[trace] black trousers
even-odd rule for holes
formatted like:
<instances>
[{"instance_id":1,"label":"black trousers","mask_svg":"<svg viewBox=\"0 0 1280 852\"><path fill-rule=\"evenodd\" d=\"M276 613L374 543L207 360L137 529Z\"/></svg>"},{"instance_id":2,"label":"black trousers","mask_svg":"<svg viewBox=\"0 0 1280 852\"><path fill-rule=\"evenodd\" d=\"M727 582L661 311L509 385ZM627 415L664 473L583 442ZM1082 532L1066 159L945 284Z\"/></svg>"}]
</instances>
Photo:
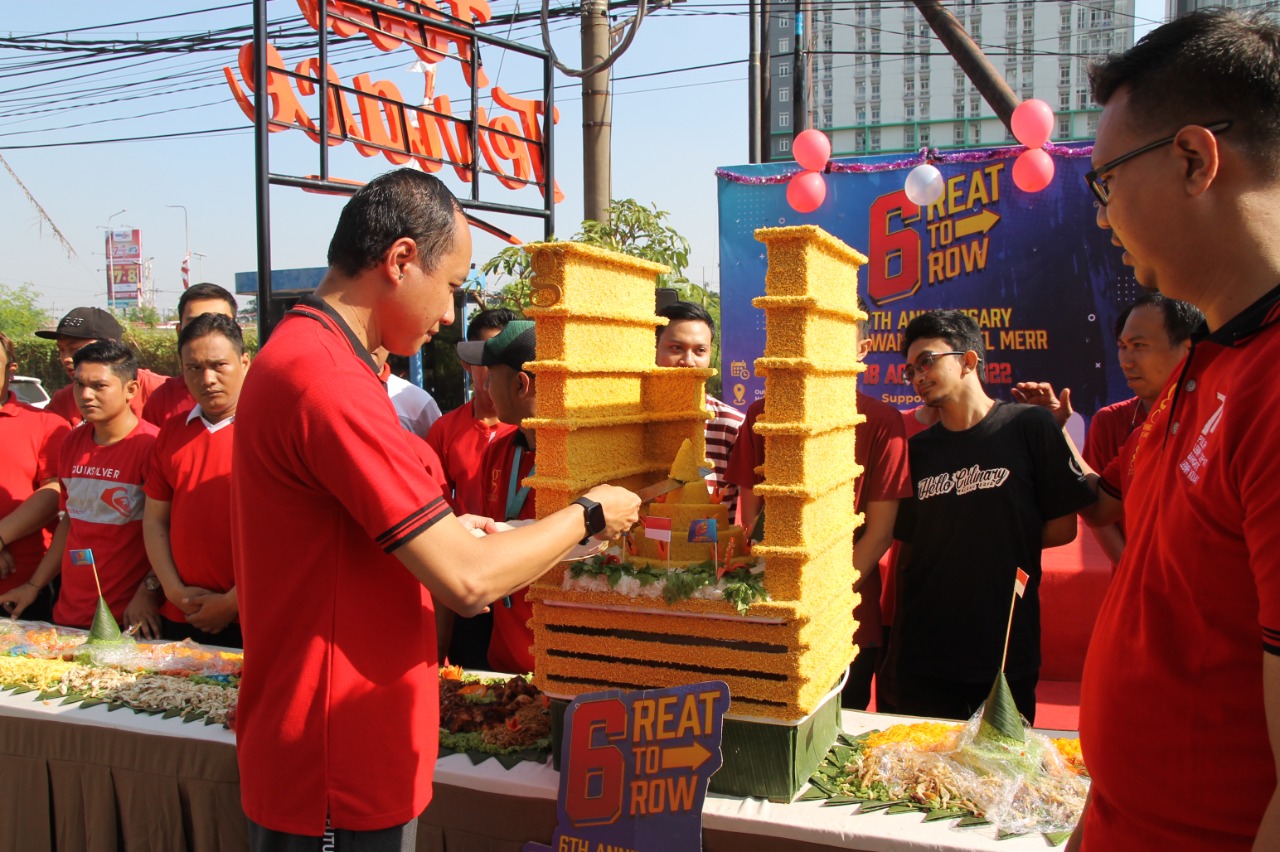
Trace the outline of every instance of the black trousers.
<instances>
[{"instance_id":1,"label":"black trousers","mask_svg":"<svg viewBox=\"0 0 1280 852\"><path fill-rule=\"evenodd\" d=\"M971 683L932 677L910 672L898 671L895 678L896 702L893 712L908 715L963 720L967 720L981 708L991 690L992 683ZM1019 711L1029 722L1034 723L1036 708L1035 688L1038 682L1038 675L1009 680L1009 687Z\"/></svg>"},{"instance_id":2,"label":"black trousers","mask_svg":"<svg viewBox=\"0 0 1280 852\"><path fill-rule=\"evenodd\" d=\"M365 831L354 831L342 829L330 829L321 837L285 833L265 828L248 819L250 852L415 852L418 821L416 817L406 824L379 830Z\"/></svg>"}]
</instances>

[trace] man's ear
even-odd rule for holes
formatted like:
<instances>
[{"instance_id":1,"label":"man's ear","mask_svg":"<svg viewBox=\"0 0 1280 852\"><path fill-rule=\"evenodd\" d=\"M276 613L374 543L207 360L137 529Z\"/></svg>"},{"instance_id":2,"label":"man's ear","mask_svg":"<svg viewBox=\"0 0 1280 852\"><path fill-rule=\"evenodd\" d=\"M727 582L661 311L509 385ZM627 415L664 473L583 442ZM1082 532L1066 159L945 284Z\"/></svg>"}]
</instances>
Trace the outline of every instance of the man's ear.
<instances>
[{"instance_id":1,"label":"man's ear","mask_svg":"<svg viewBox=\"0 0 1280 852\"><path fill-rule=\"evenodd\" d=\"M531 395L534 391L534 379L532 374L522 371L517 373L518 386L517 391L519 398L525 398Z\"/></svg>"},{"instance_id":2,"label":"man's ear","mask_svg":"<svg viewBox=\"0 0 1280 852\"><path fill-rule=\"evenodd\" d=\"M397 282L403 279L406 265L416 261L418 256L416 242L408 237L403 237L396 240L388 250L380 267L391 280Z\"/></svg>"},{"instance_id":3,"label":"man's ear","mask_svg":"<svg viewBox=\"0 0 1280 852\"><path fill-rule=\"evenodd\" d=\"M127 399L130 399L136 395L140 388L140 382L136 379L134 379L123 383L123 390Z\"/></svg>"},{"instance_id":4,"label":"man's ear","mask_svg":"<svg viewBox=\"0 0 1280 852\"><path fill-rule=\"evenodd\" d=\"M1190 125L1181 129L1175 137L1173 147L1183 164L1185 177L1184 181L1188 195L1197 196L1206 191L1216 178L1220 167L1220 153L1219 143L1215 135L1204 127L1196 125Z\"/></svg>"}]
</instances>

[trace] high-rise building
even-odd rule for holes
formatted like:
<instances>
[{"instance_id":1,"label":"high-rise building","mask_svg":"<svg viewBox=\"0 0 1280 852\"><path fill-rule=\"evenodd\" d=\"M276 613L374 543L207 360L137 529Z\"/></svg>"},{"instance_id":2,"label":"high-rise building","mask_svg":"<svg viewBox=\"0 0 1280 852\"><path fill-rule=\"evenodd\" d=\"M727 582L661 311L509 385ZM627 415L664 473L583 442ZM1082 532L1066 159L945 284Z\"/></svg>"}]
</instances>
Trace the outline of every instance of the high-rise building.
<instances>
[{"instance_id":1,"label":"high-rise building","mask_svg":"<svg viewBox=\"0 0 1280 852\"><path fill-rule=\"evenodd\" d=\"M1257 2L1257 0L1210 0L1166 0L1166 16L1170 19L1181 16L1193 11L1211 8L1227 8L1239 11L1266 11L1275 16L1280 16L1280 0L1271 0L1267 2Z\"/></svg>"},{"instance_id":2,"label":"high-rise building","mask_svg":"<svg viewBox=\"0 0 1280 852\"><path fill-rule=\"evenodd\" d=\"M1014 139L938 40L911 0L861 0L848 5L811 0L767 3L769 160L789 160L791 140L798 131L813 126L830 134L836 156L913 151L923 147L941 148L1012 144ZM958 0L946 4L1020 99L1039 98L1052 105L1057 115L1054 141L1092 139L1100 112L1089 94L1087 67L1093 58L1127 49L1133 44L1135 0L1091 0L1084 2L993 2L989 0Z\"/></svg>"}]
</instances>

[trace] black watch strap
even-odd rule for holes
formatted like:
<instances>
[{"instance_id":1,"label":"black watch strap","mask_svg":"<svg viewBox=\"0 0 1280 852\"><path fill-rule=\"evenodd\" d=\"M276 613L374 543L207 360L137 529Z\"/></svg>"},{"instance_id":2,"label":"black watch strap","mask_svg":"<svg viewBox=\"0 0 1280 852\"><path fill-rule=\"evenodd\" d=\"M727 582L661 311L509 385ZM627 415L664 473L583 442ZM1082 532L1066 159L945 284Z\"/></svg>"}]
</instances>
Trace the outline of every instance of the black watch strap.
<instances>
[{"instance_id":1,"label":"black watch strap","mask_svg":"<svg viewBox=\"0 0 1280 852\"><path fill-rule=\"evenodd\" d=\"M604 530L605 526L605 519L603 509L600 504L585 497L581 497L573 502L584 507L584 521L586 533L580 544L585 546L591 537Z\"/></svg>"}]
</instances>

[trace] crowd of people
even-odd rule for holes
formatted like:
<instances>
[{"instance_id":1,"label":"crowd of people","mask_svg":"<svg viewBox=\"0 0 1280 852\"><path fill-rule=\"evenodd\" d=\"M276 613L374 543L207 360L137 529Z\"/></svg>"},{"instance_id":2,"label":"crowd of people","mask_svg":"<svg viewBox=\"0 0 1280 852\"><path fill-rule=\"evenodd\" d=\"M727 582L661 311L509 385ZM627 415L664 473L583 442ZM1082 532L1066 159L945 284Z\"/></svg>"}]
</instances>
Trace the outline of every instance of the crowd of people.
<instances>
[{"instance_id":1,"label":"crowd of people","mask_svg":"<svg viewBox=\"0 0 1280 852\"><path fill-rule=\"evenodd\" d=\"M518 673L533 667L526 586L586 540L615 538L639 520L639 497L607 484L536 522L536 431L522 425L536 410L536 326L503 309L473 315L458 349L475 393L448 415L395 379L391 359L414 353L453 317L454 293L467 279L472 244L460 205L438 179L406 168L373 179L342 209L321 286L288 312L250 368L230 292L206 283L183 293L178 341L182 376L167 379L140 369L114 318L97 308L75 308L51 332L71 381L42 411L18 402L7 386L17 367L12 341L0 334L0 601L11 614L88 627L100 585L114 616L144 635L249 645L237 729L243 800L253 850L311 849L330 828L340 849L409 849L430 793L435 752L437 660ZM1092 71L1095 98L1104 106L1089 176L1097 217L1149 293L1127 308L1114 327L1119 363L1135 396L1094 413L1082 454L1064 431L1072 400L1045 380L1019 383L1010 403L985 390L983 335L965 312L935 309L914 317L903 336L904 375L923 404L901 413L859 393L855 448L863 472L856 487L859 650L842 697L846 706L867 707L875 677L879 709L960 720L977 711L1002 668L1021 712L1033 721L1040 660L1041 551L1071 541L1083 516L1116 566L1084 669L1080 733L1094 785L1073 848L1280 848L1275 754L1280 753L1280 525L1268 376L1280 338L1280 27L1261 18L1195 13L1161 27ZM709 483L744 529L757 529L762 441L751 429L766 401L740 412L708 396ZM656 364L701 369L711 365L716 323L701 306L681 301L659 307ZM1016 582L1026 587L1009 624L1007 607Z\"/></svg>"}]
</instances>

